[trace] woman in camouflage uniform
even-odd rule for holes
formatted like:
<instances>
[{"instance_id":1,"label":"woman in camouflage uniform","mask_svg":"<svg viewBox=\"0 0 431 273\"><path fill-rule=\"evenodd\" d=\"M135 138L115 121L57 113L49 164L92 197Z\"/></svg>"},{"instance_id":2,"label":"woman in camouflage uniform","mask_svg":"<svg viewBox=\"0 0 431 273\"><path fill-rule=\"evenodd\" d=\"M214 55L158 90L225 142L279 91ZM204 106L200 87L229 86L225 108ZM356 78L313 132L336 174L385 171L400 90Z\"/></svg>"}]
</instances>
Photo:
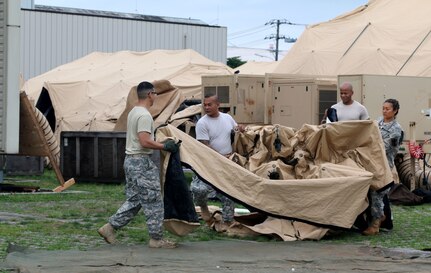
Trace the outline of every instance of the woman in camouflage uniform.
<instances>
[{"instance_id":1,"label":"woman in camouflage uniform","mask_svg":"<svg viewBox=\"0 0 431 273\"><path fill-rule=\"evenodd\" d=\"M382 137L389 166L394 174L394 181L398 183L398 178L394 165L394 159L398 152L403 136L402 129L396 118L400 108L399 103L396 99L387 99L383 104L382 112L383 116L378 119L378 123ZM380 225L386 218L384 214L384 206L383 199L388 193L390 189L389 187L379 191L371 191L371 212L372 220L371 225L362 233L365 235L376 235L379 231Z\"/></svg>"}]
</instances>

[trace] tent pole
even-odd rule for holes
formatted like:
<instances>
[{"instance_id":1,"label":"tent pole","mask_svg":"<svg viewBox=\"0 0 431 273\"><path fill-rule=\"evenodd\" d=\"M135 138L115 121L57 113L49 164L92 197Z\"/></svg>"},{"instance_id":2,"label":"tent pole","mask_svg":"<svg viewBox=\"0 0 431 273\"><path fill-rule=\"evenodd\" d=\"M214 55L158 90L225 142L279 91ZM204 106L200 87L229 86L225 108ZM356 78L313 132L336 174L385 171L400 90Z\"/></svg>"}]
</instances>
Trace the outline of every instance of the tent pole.
<instances>
[{"instance_id":1,"label":"tent pole","mask_svg":"<svg viewBox=\"0 0 431 273\"><path fill-rule=\"evenodd\" d=\"M344 57L353 46L356 42L362 35L365 31L371 24L370 21L359 34L347 49L344 53L342 57Z\"/></svg>"},{"instance_id":2,"label":"tent pole","mask_svg":"<svg viewBox=\"0 0 431 273\"><path fill-rule=\"evenodd\" d=\"M419 44L411 54L401 67L395 75L398 75L404 67L409 61L413 56L419 48L424 42L427 39L431 32L431 29L427 34L422 40Z\"/></svg>"}]
</instances>

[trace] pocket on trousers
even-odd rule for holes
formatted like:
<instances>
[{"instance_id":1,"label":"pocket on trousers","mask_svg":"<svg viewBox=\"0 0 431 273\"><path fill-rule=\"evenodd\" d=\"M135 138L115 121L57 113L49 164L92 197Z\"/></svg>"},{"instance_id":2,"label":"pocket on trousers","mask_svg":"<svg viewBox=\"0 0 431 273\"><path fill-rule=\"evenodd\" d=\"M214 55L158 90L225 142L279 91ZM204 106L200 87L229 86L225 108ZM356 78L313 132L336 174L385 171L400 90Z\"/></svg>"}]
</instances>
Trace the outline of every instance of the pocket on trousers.
<instances>
[{"instance_id":1,"label":"pocket on trousers","mask_svg":"<svg viewBox=\"0 0 431 273\"><path fill-rule=\"evenodd\" d=\"M151 203L163 200L161 198L161 194L160 190L152 189L146 189L144 192L144 198L146 202L150 202Z\"/></svg>"}]
</instances>

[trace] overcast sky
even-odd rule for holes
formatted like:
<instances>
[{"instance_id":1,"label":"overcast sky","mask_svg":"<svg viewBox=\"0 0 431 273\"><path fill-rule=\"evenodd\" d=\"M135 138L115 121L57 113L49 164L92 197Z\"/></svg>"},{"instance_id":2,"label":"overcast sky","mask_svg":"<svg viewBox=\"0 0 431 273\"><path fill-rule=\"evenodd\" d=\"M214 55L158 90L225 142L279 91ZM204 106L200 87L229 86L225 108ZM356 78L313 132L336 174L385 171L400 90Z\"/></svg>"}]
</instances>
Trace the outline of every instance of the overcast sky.
<instances>
[{"instance_id":1,"label":"overcast sky","mask_svg":"<svg viewBox=\"0 0 431 273\"><path fill-rule=\"evenodd\" d=\"M35 4L44 5L70 7L141 14L198 19L212 25L226 26L228 30L228 46L246 47L268 49L275 44L275 39L268 39L276 34L276 25L264 24L278 19L300 25L280 24L280 36L298 38L306 27L301 24L312 24L329 20L339 15L350 11L362 5L367 4L369 0L275 0L271 1L265 0L176 0L154 0L150 1L138 0L35 0ZM289 44L285 43L283 39L278 41L280 50L291 48Z\"/></svg>"}]
</instances>

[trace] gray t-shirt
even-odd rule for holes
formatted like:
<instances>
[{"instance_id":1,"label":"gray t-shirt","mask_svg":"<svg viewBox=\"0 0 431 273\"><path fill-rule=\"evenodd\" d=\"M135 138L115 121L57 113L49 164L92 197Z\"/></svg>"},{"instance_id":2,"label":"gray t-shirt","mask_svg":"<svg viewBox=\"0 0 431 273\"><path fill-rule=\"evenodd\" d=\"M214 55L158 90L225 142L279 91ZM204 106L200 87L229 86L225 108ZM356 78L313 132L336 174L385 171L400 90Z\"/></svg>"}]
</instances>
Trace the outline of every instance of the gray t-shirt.
<instances>
[{"instance_id":1,"label":"gray t-shirt","mask_svg":"<svg viewBox=\"0 0 431 273\"><path fill-rule=\"evenodd\" d=\"M363 105L356 101L353 101L353 103L349 105L346 105L341 101L336 104L334 104L331 108L337 109L337 113L338 121L355 120L365 120L369 119L369 115L367 110Z\"/></svg>"}]
</instances>

